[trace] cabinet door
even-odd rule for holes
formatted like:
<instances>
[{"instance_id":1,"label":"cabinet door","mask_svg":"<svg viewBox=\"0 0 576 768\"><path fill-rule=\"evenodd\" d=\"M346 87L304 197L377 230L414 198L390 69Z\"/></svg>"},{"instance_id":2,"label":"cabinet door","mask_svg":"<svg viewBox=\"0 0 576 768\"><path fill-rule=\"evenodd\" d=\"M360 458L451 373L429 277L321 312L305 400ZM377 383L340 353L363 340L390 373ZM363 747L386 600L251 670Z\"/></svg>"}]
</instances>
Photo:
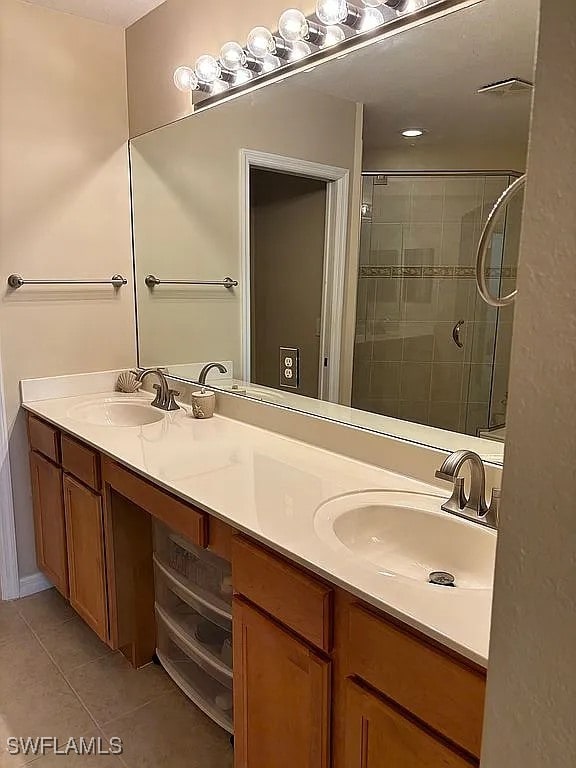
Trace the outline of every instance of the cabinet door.
<instances>
[{"instance_id":1,"label":"cabinet door","mask_svg":"<svg viewBox=\"0 0 576 768\"><path fill-rule=\"evenodd\" d=\"M269 619L240 600L234 599L234 689L235 767L241 768L327 768L329 762L330 684L330 663L324 659Z\"/></svg>"},{"instance_id":2,"label":"cabinet door","mask_svg":"<svg viewBox=\"0 0 576 768\"><path fill-rule=\"evenodd\" d=\"M369 693L352 682L346 681L345 752L345 768L469 768L477 765L477 761L465 759L432 735L388 706L384 701ZM441 695L439 695L438 705L441 706Z\"/></svg>"},{"instance_id":3,"label":"cabinet door","mask_svg":"<svg viewBox=\"0 0 576 768\"><path fill-rule=\"evenodd\" d=\"M105 573L103 514L101 498L67 474L64 474L64 487L70 592L70 604L102 640L107 641L107 599Z\"/></svg>"},{"instance_id":4,"label":"cabinet door","mask_svg":"<svg viewBox=\"0 0 576 768\"><path fill-rule=\"evenodd\" d=\"M43 571L54 585L64 596L68 598L68 571L66 549L66 534L61 470L38 453L31 451L30 456L31 479L35 528L36 550L39 569Z\"/></svg>"}]
</instances>

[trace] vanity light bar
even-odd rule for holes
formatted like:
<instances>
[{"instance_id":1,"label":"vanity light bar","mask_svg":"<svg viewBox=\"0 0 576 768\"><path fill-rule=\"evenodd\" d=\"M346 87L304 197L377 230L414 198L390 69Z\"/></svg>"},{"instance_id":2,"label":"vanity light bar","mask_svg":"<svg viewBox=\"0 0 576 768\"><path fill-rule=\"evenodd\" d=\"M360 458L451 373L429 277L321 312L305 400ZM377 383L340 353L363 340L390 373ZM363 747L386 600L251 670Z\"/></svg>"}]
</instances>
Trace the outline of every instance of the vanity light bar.
<instances>
[{"instance_id":1,"label":"vanity light bar","mask_svg":"<svg viewBox=\"0 0 576 768\"><path fill-rule=\"evenodd\" d=\"M264 26L255 27L248 36L245 48L233 40L222 45L218 58L206 54L199 57L194 66L179 66L174 73L174 84L180 90L187 92L202 92L208 96L213 96L245 87L253 81L294 64L318 53L338 46L353 38L367 35L407 15L415 13L431 5L443 4L446 0L356 0L362 5L356 5L344 0L317 0L315 14L308 18L300 10L293 8L286 10L280 17L276 34Z\"/></svg>"}]
</instances>

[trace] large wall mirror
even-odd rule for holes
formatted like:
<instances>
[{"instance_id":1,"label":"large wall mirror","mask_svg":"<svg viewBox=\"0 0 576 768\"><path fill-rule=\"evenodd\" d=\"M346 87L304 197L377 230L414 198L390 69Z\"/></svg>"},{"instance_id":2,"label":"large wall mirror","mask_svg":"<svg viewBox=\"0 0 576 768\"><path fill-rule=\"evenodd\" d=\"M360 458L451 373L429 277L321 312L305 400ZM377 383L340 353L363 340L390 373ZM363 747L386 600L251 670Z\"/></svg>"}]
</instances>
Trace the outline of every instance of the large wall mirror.
<instances>
[{"instance_id":1,"label":"large wall mirror","mask_svg":"<svg viewBox=\"0 0 576 768\"><path fill-rule=\"evenodd\" d=\"M196 381L204 364L218 362L226 371L211 369L206 383L214 387L447 450L468 446L496 464L503 461L513 308L491 309L478 296L474 271L476 247L487 216L503 191L526 167L538 7L537 0L485 0L222 103L131 141L134 236L140 366L165 366L173 376ZM506 209L491 240L486 274L493 294L509 294L516 277L523 202L520 196Z\"/></svg>"}]
</instances>

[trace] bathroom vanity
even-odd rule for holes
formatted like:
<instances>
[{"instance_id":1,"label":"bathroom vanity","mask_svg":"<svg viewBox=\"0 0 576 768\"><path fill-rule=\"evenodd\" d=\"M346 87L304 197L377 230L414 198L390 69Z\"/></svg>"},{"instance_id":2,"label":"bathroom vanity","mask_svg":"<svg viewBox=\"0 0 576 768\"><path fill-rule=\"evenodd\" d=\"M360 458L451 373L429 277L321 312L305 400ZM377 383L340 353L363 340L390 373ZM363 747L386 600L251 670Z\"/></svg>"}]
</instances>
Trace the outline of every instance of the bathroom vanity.
<instances>
[{"instance_id":1,"label":"bathroom vanity","mask_svg":"<svg viewBox=\"0 0 576 768\"><path fill-rule=\"evenodd\" d=\"M441 588L363 565L355 555L331 548L314 527L318 511L327 500L371 488L392 489L405 494L440 492L433 487L218 416L208 422L194 421L184 409L140 427L98 424L79 415L126 400L156 417L145 396L112 396L64 398L27 403L38 562L45 574L98 636L137 667L159 659L194 702L234 735L236 768L329 768L450 768L478 764L481 740L491 588ZM185 631L203 623L205 644Z\"/></svg>"}]
</instances>

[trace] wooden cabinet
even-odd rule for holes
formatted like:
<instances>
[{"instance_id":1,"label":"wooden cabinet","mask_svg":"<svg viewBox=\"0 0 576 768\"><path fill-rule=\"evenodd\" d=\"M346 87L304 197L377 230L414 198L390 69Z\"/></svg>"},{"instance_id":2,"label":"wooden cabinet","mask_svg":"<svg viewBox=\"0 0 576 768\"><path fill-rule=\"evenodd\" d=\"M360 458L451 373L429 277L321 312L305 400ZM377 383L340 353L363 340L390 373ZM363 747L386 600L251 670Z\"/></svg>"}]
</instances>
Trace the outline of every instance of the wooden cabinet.
<instances>
[{"instance_id":1,"label":"wooden cabinet","mask_svg":"<svg viewBox=\"0 0 576 768\"><path fill-rule=\"evenodd\" d=\"M477 763L462 756L446 744L397 711L383 700L349 680L346 683L346 699L345 720L346 724L345 745L345 768L469 768ZM442 694L440 688L438 692L439 704Z\"/></svg>"},{"instance_id":2,"label":"wooden cabinet","mask_svg":"<svg viewBox=\"0 0 576 768\"><path fill-rule=\"evenodd\" d=\"M36 551L39 568L44 572L54 585L64 596L68 598L68 570L66 550L66 532L61 469L35 451L30 452L30 462L35 528Z\"/></svg>"},{"instance_id":3,"label":"wooden cabinet","mask_svg":"<svg viewBox=\"0 0 576 768\"><path fill-rule=\"evenodd\" d=\"M485 689L485 675L422 638L393 624L361 605L352 602L348 610L348 634L345 642L350 674L357 676L403 708L472 755L480 757Z\"/></svg>"},{"instance_id":4,"label":"wooden cabinet","mask_svg":"<svg viewBox=\"0 0 576 768\"><path fill-rule=\"evenodd\" d=\"M331 651L332 635L332 603L333 589L274 554L252 543L244 537L235 536L232 543L233 582L235 591L243 596L299 635L312 645L326 652Z\"/></svg>"},{"instance_id":5,"label":"wooden cabinet","mask_svg":"<svg viewBox=\"0 0 576 768\"><path fill-rule=\"evenodd\" d=\"M107 641L108 635L106 577L104 546L104 532L102 502L101 497L68 475L64 475L64 496L67 538L70 595L70 604L103 641Z\"/></svg>"},{"instance_id":6,"label":"wooden cabinet","mask_svg":"<svg viewBox=\"0 0 576 768\"><path fill-rule=\"evenodd\" d=\"M136 668L151 661L156 643L152 557L152 518L156 518L199 548L207 547L232 560L234 595L233 619L235 768L452 768L479 766L485 687L484 670L276 553L210 518L206 512L173 495L32 415L29 420L30 454L38 563L44 572L99 637L124 653Z\"/></svg>"},{"instance_id":7,"label":"wooden cabinet","mask_svg":"<svg viewBox=\"0 0 576 768\"><path fill-rule=\"evenodd\" d=\"M234 700L235 722L235 768L329 768L330 704L330 662L318 654L266 616L236 597L234 603Z\"/></svg>"}]
</instances>

